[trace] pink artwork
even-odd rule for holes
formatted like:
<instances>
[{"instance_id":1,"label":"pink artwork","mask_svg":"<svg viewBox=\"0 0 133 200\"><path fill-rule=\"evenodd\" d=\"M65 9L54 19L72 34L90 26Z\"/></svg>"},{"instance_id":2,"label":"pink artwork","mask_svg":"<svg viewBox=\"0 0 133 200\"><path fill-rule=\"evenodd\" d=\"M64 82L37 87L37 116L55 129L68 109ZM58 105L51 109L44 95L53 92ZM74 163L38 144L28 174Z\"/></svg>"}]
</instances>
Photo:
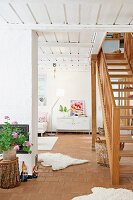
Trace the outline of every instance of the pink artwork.
<instances>
[{"instance_id":1,"label":"pink artwork","mask_svg":"<svg viewBox=\"0 0 133 200\"><path fill-rule=\"evenodd\" d=\"M76 116L85 115L85 102L82 100L71 100L70 103L70 108L71 110L70 115L72 116Z\"/></svg>"}]
</instances>

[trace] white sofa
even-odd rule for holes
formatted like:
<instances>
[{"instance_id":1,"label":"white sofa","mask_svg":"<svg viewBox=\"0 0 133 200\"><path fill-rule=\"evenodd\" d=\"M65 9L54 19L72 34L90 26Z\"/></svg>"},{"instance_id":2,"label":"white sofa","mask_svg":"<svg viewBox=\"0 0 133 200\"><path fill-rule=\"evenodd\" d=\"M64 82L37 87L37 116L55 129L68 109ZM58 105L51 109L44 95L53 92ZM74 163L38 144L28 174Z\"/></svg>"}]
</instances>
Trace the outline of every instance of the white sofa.
<instances>
[{"instance_id":1,"label":"white sofa","mask_svg":"<svg viewBox=\"0 0 133 200\"><path fill-rule=\"evenodd\" d=\"M44 132L45 133L46 132L48 123L46 122L38 122L38 133L42 134L41 135L42 137Z\"/></svg>"}]
</instances>

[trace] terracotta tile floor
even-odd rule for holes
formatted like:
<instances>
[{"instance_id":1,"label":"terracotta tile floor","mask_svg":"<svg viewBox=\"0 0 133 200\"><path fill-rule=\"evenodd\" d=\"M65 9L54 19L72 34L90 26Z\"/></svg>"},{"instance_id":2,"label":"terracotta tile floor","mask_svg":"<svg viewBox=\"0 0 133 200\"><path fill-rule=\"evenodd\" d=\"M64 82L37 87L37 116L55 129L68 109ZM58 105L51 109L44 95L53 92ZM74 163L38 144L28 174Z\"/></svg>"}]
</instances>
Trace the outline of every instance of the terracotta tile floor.
<instances>
[{"instance_id":1,"label":"terracotta tile floor","mask_svg":"<svg viewBox=\"0 0 133 200\"><path fill-rule=\"evenodd\" d=\"M73 197L81 195L90 193L92 187L96 186L111 187L110 181L110 177L109 168L103 167L97 165L95 156L95 152L91 151L91 136L84 134L58 134L59 137L52 151L53 152L58 152L66 154L77 158L90 160L90 163L72 166L65 169L53 172L50 167L45 167L39 166L39 177L36 179L28 180L27 182L23 183L18 187L11 189L6 190L4 189L0 189L0 200L71 200ZM129 177L121 176L121 185L117 187L133 189L133 175L127 176Z\"/></svg>"}]
</instances>

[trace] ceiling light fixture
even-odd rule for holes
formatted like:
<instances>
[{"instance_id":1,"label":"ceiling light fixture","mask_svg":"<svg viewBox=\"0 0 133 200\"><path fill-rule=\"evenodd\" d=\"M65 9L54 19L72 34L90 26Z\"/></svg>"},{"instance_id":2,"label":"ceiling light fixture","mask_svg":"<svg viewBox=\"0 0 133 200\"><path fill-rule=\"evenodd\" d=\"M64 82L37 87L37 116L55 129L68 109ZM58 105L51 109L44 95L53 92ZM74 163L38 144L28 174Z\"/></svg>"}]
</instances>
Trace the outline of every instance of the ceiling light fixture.
<instances>
[{"instance_id":1,"label":"ceiling light fixture","mask_svg":"<svg viewBox=\"0 0 133 200\"><path fill-rule=\"evenodd\" d=\"M53 63L54 73L54 77L55 79L56 71L56 63Z\"/></svg>"}]
</instances>

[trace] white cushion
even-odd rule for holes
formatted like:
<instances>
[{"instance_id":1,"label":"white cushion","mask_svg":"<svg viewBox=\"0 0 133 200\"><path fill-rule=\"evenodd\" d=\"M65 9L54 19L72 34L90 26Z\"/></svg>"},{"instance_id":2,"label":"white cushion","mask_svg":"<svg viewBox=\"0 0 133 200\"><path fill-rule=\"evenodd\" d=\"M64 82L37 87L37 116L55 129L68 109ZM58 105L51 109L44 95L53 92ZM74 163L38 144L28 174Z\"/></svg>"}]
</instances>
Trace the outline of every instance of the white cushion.
<instances>
[{"instance_id":1,"label":"white cushion","mask_svg":"<svg viewBox=\"0 0 133 200\"><path fill-rule=\"evenodd\" d=\"M43 123L39 122L38 123L38 133L42 133L46 132L47 128L47 124L49 123L45 122L41 122Z\"/></svg>"}]
</instances>

